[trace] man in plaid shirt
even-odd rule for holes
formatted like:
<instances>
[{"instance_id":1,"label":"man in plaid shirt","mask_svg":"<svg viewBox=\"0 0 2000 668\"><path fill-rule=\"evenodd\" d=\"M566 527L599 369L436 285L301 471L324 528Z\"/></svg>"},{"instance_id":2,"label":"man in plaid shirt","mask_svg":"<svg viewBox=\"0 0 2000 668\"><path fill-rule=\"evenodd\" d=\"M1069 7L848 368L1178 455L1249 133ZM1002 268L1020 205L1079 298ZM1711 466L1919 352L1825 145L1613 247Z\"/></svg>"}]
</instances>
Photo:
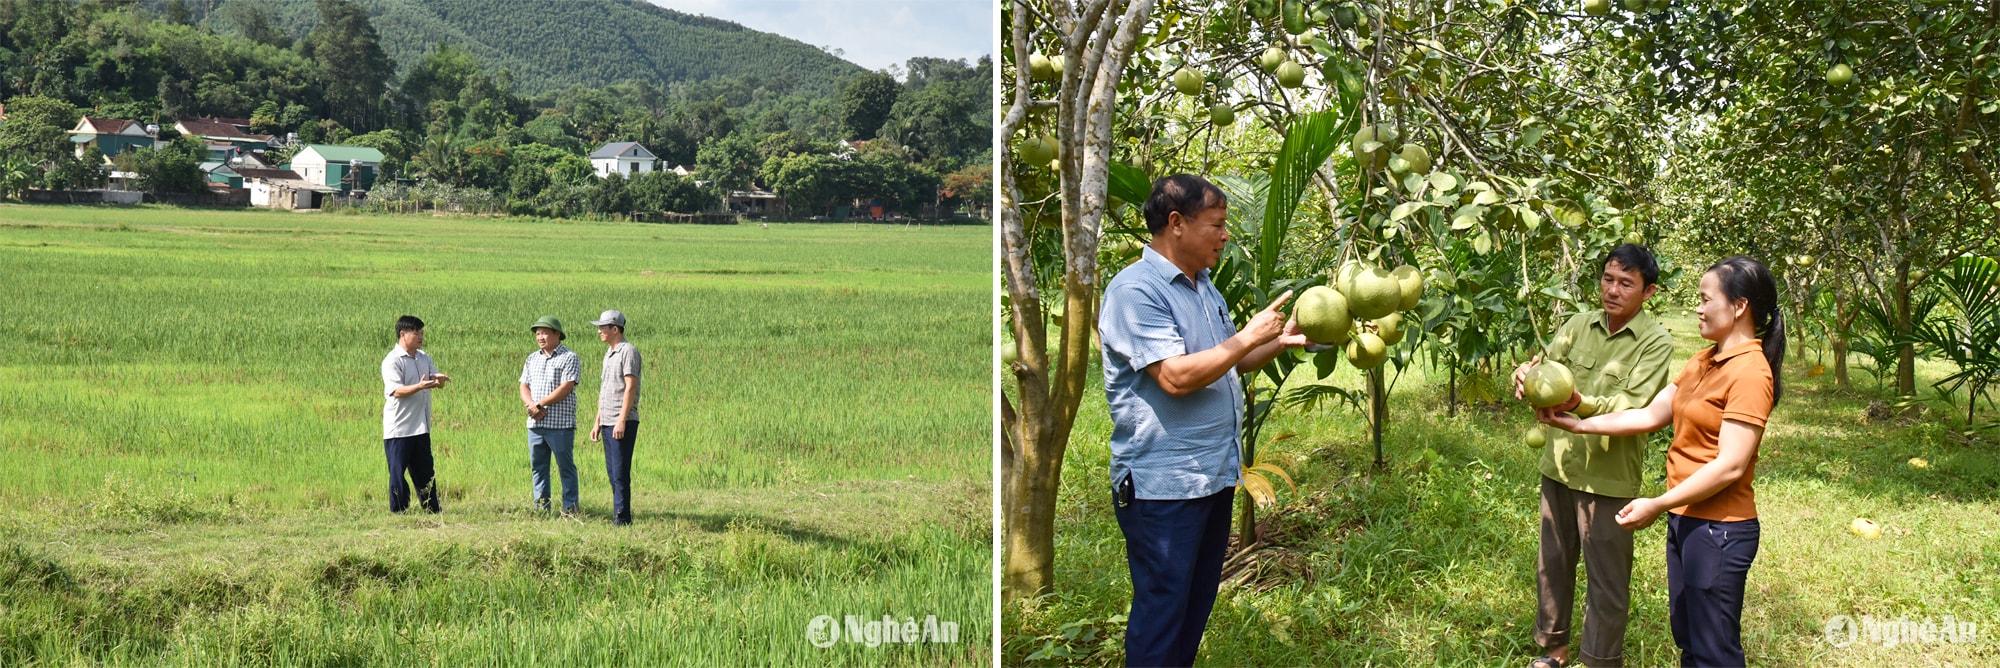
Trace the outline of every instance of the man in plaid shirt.
<instances>
[{"instance_id":1,"label":"man in plaid shirt","mask_svg":"<svg viewBox=\"0 0 2000 668\"><path fill-rule=\"evenodd\" d=\"M526 358L520 379L520 395L527 413L528 440L530 445L533 489L538 507L546 511L551 506L548 471L550 455L554 454L563 485L563 514L568 515L577 512L579 493L573 454L574 433L576 426L576 400L573 393L580 377L580 363L577 354L560 344L565 337L560 321L552 316L543 316L531 328L539 348Z\"/></svg>"}]
</instances>

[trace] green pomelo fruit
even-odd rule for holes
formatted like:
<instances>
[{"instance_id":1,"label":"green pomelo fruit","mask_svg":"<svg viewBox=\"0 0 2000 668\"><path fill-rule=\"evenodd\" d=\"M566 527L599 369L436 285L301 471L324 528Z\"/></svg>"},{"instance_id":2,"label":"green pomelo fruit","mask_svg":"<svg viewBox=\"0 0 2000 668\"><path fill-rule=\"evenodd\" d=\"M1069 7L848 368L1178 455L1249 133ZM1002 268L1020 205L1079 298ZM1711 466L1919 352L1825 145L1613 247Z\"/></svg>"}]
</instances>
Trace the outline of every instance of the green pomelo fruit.
<instances>
[{"instance_id":1,"label":"green pomelo fruit","mask_svg":"<svg viewBox=\"0 0 2000 668\"><path fill-rule=\"evenodd\" d=\"M1031 78L1037 80L1049 80L1055 78L1056 70L1051 60L1043 54L1035 53L1030 56L1029 67Z\"/></svg>"},{"instance_id":2,"label":"green pomelo fruit","mask_svg":"<svg viewBox=\"0 0 2000 668\"><path fill-rule=\"evenodd\" d=\"M1236 118L1234 109L1229 105L1225 103L1219 103L1214 105L1210 108L1209 113L1212 122L1218 126L1228 126L1233 124Z\"/></svg>"},{"instance_id":3,"label":"green pomelo fruit","mask_svg":"<svg viewBox=\"0 0 2000 668\"><path fill-rule=\"evenodd\" d=\"M1356 318L1370 320L1380 318L1396 311L1402 302L1401 286L1390 273L1377 267L1371 267L1355 275L1350 284L1351 290L1347 295L1350 308Z\"/></svg>"},{"instance_id":4,"label":"green pomelo fruit","mask_svg":"<svg viewBox=\"0 0 2000 668\"><path fill-rule=\"evenodd\" d=\"M1352 318L1345 297L1333 289L1325 286L1314 286L1306 290L1300 297L1294 312L1302 332L1313 342L1325 344L1337 344L1347 341L1352 325Z\"/></svg>"},{"instance_id":5,"label":"green pomelo fruit","mask_svg":"<svg viewBox=\"0 0 2000 668\"><path fill-rule=\"evenodd\" d=\"M1550 408L1567 402L1574 393L1574 378L1570 371L1560 363L1546 360L1535 365L1527 374L1524 384L1524 396L1533 407L1540 408Z\"/></svg>"},{"instance_id":6,"label":"green pomelo fruit","mask_svg":"<svg viewBox=\"0 0 2000 668\"><path fill-rule=\"evenodd\" d=\"M1390 273L1398 283L1401 296L1398 310L1407 311L1415 308L1421 300L1425 286L1424 276L1412 265L1401 265Z\"/></svg>"},{"instance_id":7,"label":"green pomelo fruit","mask_svg":"<svg viewBox=\"0 0 2000 668\"><path fill-rule=\"evenodd\" d=\"M1355 335L1353 339L1347 344L1346 355L1350 363L1361 369L1372 369L1378 367L1384 360L1386 356L1386 344L1378 335L1365 331Z\"/></svg>"},{"instance_id":8,"label":"green pomelo fruit","mask_svg":"<svg viewBox=\"0 0 2000 668\"><path fill-rule=\"evenodd\" d=\"M1177 71L1172 78L1175 88L1185 95L1193 96L1201 93L1204 81L1202 75L1192 68L1184 67Z\"/></svg>"},{"instance_id":9,"label":"green pomelo fruit","mask_svg":"<svg viewBox=\"0 0 2000 668\"><path fill-rule=\"evenodd\" d=\"M1432 167L1432 159L1426 148L1416 144L1407 144L1401 149L1400 157L1408 163L1410 172L1418 174L1429 174Z\"/></svg>"},{"instance_id":10,"label":"green pomelo fruit","mask_svg":"<svg viewBox=\"0 0 2000 668\"><path fill-rule=\"evenodd\" d=\"M1303 84L1305 77L1305 71L1296 61L1286 60L1276 68L1276 77L1280 86L1287 88L1298 88Z\"/></svg>"},{"instance_id":11,"label":"green pomelo fruit","mask_svg":"<svg viewBox=\"0 0 2000 668\"><path fill-rule=\"evenodd\" d=\"M1393 346L1399 343L1404 338L1403 323L1403 316L1399 313L1392 313L1374 321L1376 327L1385 344Z\"/></svg>"},{"instance_id":12,"label":"green pomelo fruit","mask_svg":"<svg viewBox=\"0 0 2000 668\"><path fill-rule=\"evenodd\" d=\"M1283 49L1276 47L1269 47L1258 58L1258 63L1261 69L1268 73L1273 73L1277 70L1279 66L1287 60L1285 52Z\"/></svg>"}]
</instances>

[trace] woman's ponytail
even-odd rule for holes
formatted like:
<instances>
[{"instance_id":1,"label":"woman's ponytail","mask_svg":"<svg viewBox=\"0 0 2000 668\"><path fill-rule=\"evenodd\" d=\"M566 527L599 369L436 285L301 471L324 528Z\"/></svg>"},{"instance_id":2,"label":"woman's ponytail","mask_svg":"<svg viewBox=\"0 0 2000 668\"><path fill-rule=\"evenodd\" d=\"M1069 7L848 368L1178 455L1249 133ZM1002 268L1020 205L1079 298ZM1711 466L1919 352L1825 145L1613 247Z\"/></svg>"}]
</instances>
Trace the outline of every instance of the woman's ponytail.
<instances>
[{"instance_id":1,"label":"woman's ponytail","mask_svg":"<svg viewBox=\"0 0 2000 668\"><path fill-rule=\"evenodd\" d=\"M1782 365L1786 349L1786 330L1782 313L1779 308L1775 279L1766 265L1756 259L1743 255L1735 255L1717 263L1708 270L1717 274L1719 286L1724 297L1729 300L1744 299L1748 302L1751 319L1772 375L1773 383L1773 406L1777 404L1782 395Z\"/></svg>"}]
</instances>

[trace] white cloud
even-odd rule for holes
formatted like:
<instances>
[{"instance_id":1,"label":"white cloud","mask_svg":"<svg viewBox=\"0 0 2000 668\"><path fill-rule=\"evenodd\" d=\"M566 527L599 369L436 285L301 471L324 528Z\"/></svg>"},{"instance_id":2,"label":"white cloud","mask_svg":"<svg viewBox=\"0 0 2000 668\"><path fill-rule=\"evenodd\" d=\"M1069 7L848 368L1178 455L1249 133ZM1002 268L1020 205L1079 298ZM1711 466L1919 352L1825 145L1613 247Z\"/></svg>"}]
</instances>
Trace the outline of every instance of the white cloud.
<instances>
[{"instance_id":1,"label":"white cloud","mask_svg":"<svg viewBox=\"0 0 2000 668\"><path fill-rule=\"evenodd\" d=\"M877 71L918 56L973 60L993 53L993 0L647 0L651 3L686 13L703 15L735 22L756 30L778 34L812 45L839 49L846 60Z\"/></svg>"}]
</instances>

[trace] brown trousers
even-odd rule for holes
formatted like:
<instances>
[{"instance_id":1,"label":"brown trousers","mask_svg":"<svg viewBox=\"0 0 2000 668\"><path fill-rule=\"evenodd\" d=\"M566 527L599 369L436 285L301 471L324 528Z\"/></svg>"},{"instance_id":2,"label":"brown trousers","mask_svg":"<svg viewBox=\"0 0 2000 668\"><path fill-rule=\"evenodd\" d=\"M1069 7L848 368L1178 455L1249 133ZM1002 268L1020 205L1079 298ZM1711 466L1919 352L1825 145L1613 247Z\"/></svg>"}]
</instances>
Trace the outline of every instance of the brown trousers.
<instances>
[{"instance_id":1,"label":"brown trousers","mask_svg":"<svg viewBox=\"0 0 2000 668\"><path fill-rule=\"evenodd\" d=\"M1573 489L1542 475L1540 502L1540 548L1537 563L1538 605L1534 639L1543 648L1572 645L1572 664L1580 662L1592 668L1615 668L1623 665L1623 645L1629 614L1630 575L1633 562L1634 534L1618 526L1615 516L1631 499L1597 495ZM1570 633L1579 555L1583 561L1588 582L1581 644L1571 642Z\"/></svg>"}]
</instances>

